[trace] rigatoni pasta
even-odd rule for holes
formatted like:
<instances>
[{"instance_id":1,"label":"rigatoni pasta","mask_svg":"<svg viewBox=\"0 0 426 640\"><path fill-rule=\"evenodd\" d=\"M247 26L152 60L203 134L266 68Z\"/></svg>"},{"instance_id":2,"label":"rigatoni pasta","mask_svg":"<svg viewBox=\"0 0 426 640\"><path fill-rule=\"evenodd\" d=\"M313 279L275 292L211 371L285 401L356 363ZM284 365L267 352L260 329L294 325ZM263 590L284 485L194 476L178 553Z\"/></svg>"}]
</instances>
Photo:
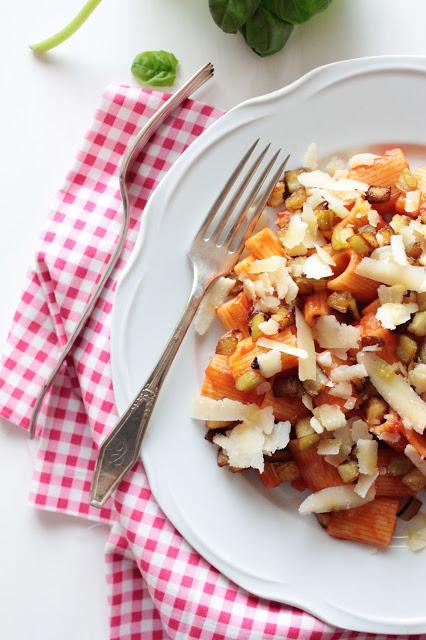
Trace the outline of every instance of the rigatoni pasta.
<instances>
[{"instance_id":1,"label":"rigatoni pasta","mask_svg":"<svg viewBox=\"0 0 426 640\"><path fill-rule=\"evenodd\" d=\"M326 532L332 537L384 548L390 544L398 515L407 521L422 507L416 495L426 486L426 255L426 167L412 173L402 149L392 149L381 154L357 154L348 160L348 168L327 171L298 169L286 173L269 204L278 204L275 229L265 227L246 240L245 251L228 277L235 280L230 299L216 308L216 316L226 331L206 369L200 397L195 401L194 418L208 420L209 440L218 447L218 465L233 470L254 470L267 490L286 484L288 491L309 489L313 493L300 504L300 514L316 514Z\"/></svg>"}]
</instances>

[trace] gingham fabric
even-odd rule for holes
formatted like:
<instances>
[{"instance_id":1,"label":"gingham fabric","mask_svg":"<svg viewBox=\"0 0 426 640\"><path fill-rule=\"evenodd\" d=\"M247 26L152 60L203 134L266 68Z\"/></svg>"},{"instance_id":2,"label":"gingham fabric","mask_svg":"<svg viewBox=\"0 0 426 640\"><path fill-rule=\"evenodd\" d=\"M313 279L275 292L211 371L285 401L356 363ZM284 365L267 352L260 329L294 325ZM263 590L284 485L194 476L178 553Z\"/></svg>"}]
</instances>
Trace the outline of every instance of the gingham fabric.
<instances>
[{"instance_id":1,"label":"gingham fabric","mask_svg":"<svg viewBox=\"0 0 426 640\"><path fill-rule=\"evenodd\" d=\"M294 608L264 601L246 593L219 573L193 550L161 512L152 495L141 462L137 463L129 476L122 482L108 506L99 511L89 506L88 494L99 442L111 429L116 419L110 368L110 317L117 277L125 264L134 245L144 207L151 192L166 171L189 144L221 114L212 107L188 100L159 130L136 163L131 177L131 223L123 255L77 345L58 376L40 415L39 422L42 427L30 500L37 507L110 523L111 529L106 551L107 577L109 588L111 640L162 640L168 638L199 638L203 640L280 638L321 639L327 640L362 637L355 633L331 628L308 614ZM12 325L0 371L0 415L24 429L28 428L31 408L44 380L83 309L114 248L121 223L121 203L117 176L120 159L131 137L159 107L167 96L146 90L110 86L106 90L74 165L56 199L48 218L38 251Z\"/></svg>"}]
</instances>

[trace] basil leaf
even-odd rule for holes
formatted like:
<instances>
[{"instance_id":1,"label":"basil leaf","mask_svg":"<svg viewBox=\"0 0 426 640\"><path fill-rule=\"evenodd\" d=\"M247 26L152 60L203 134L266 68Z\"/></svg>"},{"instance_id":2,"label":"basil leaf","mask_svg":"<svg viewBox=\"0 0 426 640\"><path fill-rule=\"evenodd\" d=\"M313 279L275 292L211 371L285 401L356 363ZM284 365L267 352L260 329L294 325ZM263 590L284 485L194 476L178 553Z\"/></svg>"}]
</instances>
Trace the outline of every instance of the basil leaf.
<instances>
[{"instance_id":1,"label":"basil leaf","mask_svg":"<svg viewBox=\"0 0 426 640\"><path fill-rule=\"evenodd\" d=\"M176 70L178 61L174 54L163 50L156 51L146 51L139 54L135 57L131 67L132 74L143 82L155 86L170 86L174 84L176 76Z\"/></svg>"},{"instance_id":2,"label":"basil leaf","mask_svg":"<svg viewBox=\"0 0 426 640\"><path fill-rule=\"evenodd\" d=\"M282 20L289 22L292 24L299 24L308 20L314 15L324 10L330 5L332 0L263 0L263 6L269 11Z\"/></svg>"},{"instance_id":3,"label":"basil leaf","mask_svg":"<svg viewBox=\"0 0 426 640\"><path fill-rule=\"evenodd\" d=\"M226 33L236 33L247 21L254 13L260 4L260 0L209 0L209 9L215 23Z\"/></svg>"},{"instance_id":4,"label":"basil leaf","mask_svg":"<svg viewBox=\"0 0 426 640\"><path fill-rule=\"evenodd\" d=\"M262 57L272 55L281 49L287 41L293 29L293 25L278 18L261 6L256 11L254 15L246 22L241 31L247 43L258 55Z\"/></svg>"}]
</instances>

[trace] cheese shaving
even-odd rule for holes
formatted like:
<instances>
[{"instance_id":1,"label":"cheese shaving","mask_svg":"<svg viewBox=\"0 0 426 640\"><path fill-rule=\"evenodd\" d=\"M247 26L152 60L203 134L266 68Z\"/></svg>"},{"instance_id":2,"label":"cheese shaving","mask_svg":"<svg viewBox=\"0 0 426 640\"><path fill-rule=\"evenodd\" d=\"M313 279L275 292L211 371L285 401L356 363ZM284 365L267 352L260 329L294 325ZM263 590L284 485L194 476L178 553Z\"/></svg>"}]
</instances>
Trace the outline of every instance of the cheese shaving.
<instances>
[{"instance_id":1,"label":"cheese shaving","mask_svg":"<svg viewBox=\"0 0 426 640\"><path fill-rule=\"evenodd\" d=\"M368 221L370 225L376 228L377 227L380 220L380 216L379 216L378 212L373 209L371 209L368 213L367 215Z\"/></svg>"},{"instance_id":2,"label":"cheese shaving","mask_svg":"<svg viewBox=\"0 0 426 640\"><path fill-rule=\"evenodd\" d=\"M329 395L345 399L349 399L352 395L352 390L353 392L352 385L348 382L340 382L333 387L328 391Z\"/></svg>"},{"instance_id":3,"label":"cheese shaving","mask_svg":"<svg viewBox=\"0 0 426 640\"><path fill-rule=\"evenodd\" d=\"M304 155L303 162L303 167L311 171L317 169L318 163L318 154L317 147L316 143L310 143Z\"/></svg>"},{"instance_id":4,"label":"cheese shaving","mask_svg":"<svg viewBox=\"0 0 426 640\"><path fill-rule=\"evenodd\" d=\"M249 273L257 273L272 272L276 271L279 267L285 267L286 263L285 259L280 256L272 256L267 258L258 260L254 260L250 266Z\"/></svg>"},{"instance_id":5,"label":"cheese shaving","mask_svg":"<svg viewBox=\"0 0 426 640\"><path fill-rule=\"evenodd\" d=\"M277 321L276 321L272 318L271 318L267 321L266 321L259 323L258 327L262 333L269 336L274 335L276 335L279 331L279 325Z\"/></svg>"},{"instance_id":6,"label":"cheese shaving","mask_svg":"<svg viewBox=\"0 0 426 640\"><path fill-rule=\"evenodd\" d=\"M410 370L408 376L410 384L415 387L417 393L420 394L426 392L426 364L418 363Z\"/></svg>"},{"instance_id":7,"label":"cheese shaving","mask_svg":"<svg viewBox=\"0 0 426 640\"><path fill-rule=\"evenodd\" d=\"M329 404L323 404L318 407L314 408L313 412L314 416L320 423L323 428L328 431L333 431L342 427L346 426L346 419L344 414L341 410L337 405Z\"/></svg>"},{"instance_id":8,"label":"cheese shaving","mask_svg":"<svg viewBox=\"0 0 426 640\"><path fill-rule=\"evenodd\" d=\"M415 448L411 444L407 444L405 448L404 452L407 457L420 472L426 477L426 461L419 454Z\"/></svg>"},{"instance_id":9,"label":"cheese shaving","mask_svg":"<svg viewBox=\"0 0 426 640\"><path fill-rule=\"evenodd\" d=\"M374 474L377 470L378 443L374 440L361 439L357 441L356 453L358 461L358 465L360 473L369 475Z\"/></svg>"},{"instance_id":10,"label":"cheese shaving","mask_svg":"<svg viewBox=\"0 0 426 640\"><path fill-rule=\"evenodd\" d=\"M333 275L333 271L329 265L321 259L320 255L316 252L308 257L305 261L303 271L308 278L313 279L321 279Z\"/></svg>"},{"instance_id":11,"label":"cheese shaving","mask_svg":"<svg viewBox=\"0 0 426 640\"><path fill-rule=\"evenodd\" d=\"M360 337L360 331L358 327L351 326L338 322L334 315L320 317L316 322L313 333L315 338L321 347L328 349L338 348L348 350L348 349L357 348Z\"/></svg>"},{"instance_id":12,"label":"cheese shaving","mask_svg":"<svg viewBox=\"0 0 426 640\"><path fill-rule=\"evenodd\" d=\"M272 410L269 406L261 409L255 404L244 404L238 401L232 400L225 398L222 400L216 400L203 396L196 396L193 403L192 410L192 418L201 420L226 421L241 421L243 420L265 424L265 421L272 420L273 426L273 417ZM271 411L264 411L269 408Z\"/></svg>"},{"instance_id":13,"label":"cheese shaving","mask_svg":"<svg viewBox=\"0 0 426 640\"><path fill-rule=\"evenodd\" d=\"M371 474L360 474L357 482L354 488L355 493L357 493L360 497L364 498L367 494L374 484L380 472L377 471Z\"/></svg>"},{"instance_id":14,"label":"cheese shaving","mask_svg":"<svg viewBox=\"0 0 426 640\"><path fill-rule=\"evenodd\" d=\"M426 547L426 514L421 512L412 519L408 528L408 535L407 544L411 551L417 551L422 549Z\"/></svg>"},{"instance_id":15,"label":"cheese shaving","mask_svg":"<svg viewBox=\"0 0 426 640\"><path fill-rule=\"evenodd\" d=\"M275 451L280 450L285 448L289 442L290 435L291 425L290 421L281 421L275 424L271 434L265 436L263 447L263 453L272 455Z\"/></svg>"},{"instance_id":16,"label":"cheese shaving","mask_svg":"<svg viewBox=\"0 0 426 640\"><path fill-rule=\"evenodd\" d=\"M272 349L265 353L259 354L257 357L257 361L259 365L260 371L264 377L269 378L278 373L281 372L282 365L281 358L281 352Z\"/></svg>"},{"instance_id":17,"label":"cheese shaving","mask_svg":"<svg viewBox=\"0 0 426 640\"><path fill-rule=\"evenodd\" d=\"M310 420L310 425L314 430L316 433L320 434L324 432L324 428L323 426L317 418L313 417Z\"/></svg>"},{"instance_id":18,"label":"cheese shaving","mask_svg":"<svg viewBox=\"0 0 426 640\"><path fill-rule=\"evenodd\" d=\"M354 397L350 397L352 398L348 398L344 405L344 408L348 410L352 410L355 407L356 403L356 398Z\"/></svg>"},{"instance_id":19,"label":"cheese shaving","mask_svg":"<svg viewBox=\"0 0 426 640\"><path fill-rule=\"evenodd\" d=\"M303 359L308 357L306 350L297 348L287 344L274 340L267 338L260 337L257 341L257 345L269 349L273 349L289 355L292 355L298 358L302 358Z\"/></svg>"},{"instance_id":20,"label":"cheese shaving","mask_svg":"<svg viewBox=\"0 0 426 640\"><path fill-rule=\"evenodd\" d=\"M375 496L374 486L370 490L364 498L356 494L352 486L337 486L323 489L308 496L299 507L299 514L304 515L311 513L327 513L333 511L341 511L360 506L373 500Z\"/></svg>"},{"instance_id":21,"label":"cheese shaving","mask_svg":"<svg viewBox=\"0 0 426 640\"><path fill-rule=\"evenodd\" d=\"M380 285L378 288L378 296L380 304L383 305L387 303L393 303L397 304L402 303L403 297L406 292L406 290L404 286L396 284L391 286Z\"/></svg>"},{"instance_id":22,"label":"cheese shaving","mask_svg":"<svg viewBox=\"0 0 426 640\"><path fill-rule=\"evenodd\" d=\"M416 190L414 191L410 191L406 193L405 200L405 204L404 208L407 213L412 213L417 212L420 206L421 190Z\"/></svg>"},{"instance_id":23,"label":"cheese shaving","mask_svg":"<svg viewBox=\"0 0 426 640\"><path fill-rule=\"evenodd\" d=\"M201 302L194 321L195 330L200 335L204 335L207 331L214 320L216 316L215 312L217 307L224 303L235 283L235 281L229 278L224 277L220 277L209 289Z\"/></svg>"},{"instance_id":24,"label":"cheese shaving","mask_svg":"<svg viewBox=\"0 0 426 640\"><path fill-rule=\"evenodd\" d=\"M366 368L372 383L383 398L401 417L405 426L414 428L419 433L423 433L426 423L426 404L403 378L395 373L387 362L372 353L360 353L360 359Z\"/></svg>"},{"instance_id":25,"label":"cheese shaving","mask_svg":"<svg viewBox=\"0 0 426 640\"><path fill-rule=\"evenodd\" d=\"M297 346L300 351L306 352L307 357L303 359L299 359L298 368L299 381L316 380L316 358L314 341L311 329L305 319L301 311L296 306L295 311L295 318L297 333Z\"/></svg>"},{"instance_id":26,"label":"cheese shaving","mask_svg":"<svg viewBox=\"0 0 426 640\"><path fill-rule=\"evenodd\" d=\"M290 218L288 226L285 232L281 237L281 241L283 245L286 249L292 249L302 244L308 227L307 223L302 221L300 214L294 213Z\"/></svg>"},{"instance_id":27,"label":"cheese shaving","mask_svg":"<svg viewBox=\"0 0 426 640\"><path fill-rule=\"evenodd\" d=\"M349 168L352 169L361 166L370 166L374 164L376 158L379 158L380 156L370 153L362 153L353 155L349 160L348 163Z\"/></svg>"},{"instance_id":28,"label":"cheese shaving","mask_svg":"<svg viewBox=\"0 0 426 640\"><path fill-rule=\"evenodd\" d=\"M391 247L394 259L395 262L400 265L407 265L408 261L402 236L398 235L393 235L391 238Z\"/></svg>"},{"instance_id":29,"label":"cheese shaving","mask_svg":"<svg viewBox=\"0 0 426 640\"><path fill-rule=\"evenodd\" d=\"M355 443L362 439L371 440L373 436L369 432L369 428L367 423L360 419L356 419L352 424L351 429L352 439Z\"/></svg>"},{"instance_id":30,"label":"cheese shaving","mask_svg":"<svg viewBox=\"0 0 426 640\"><path fill-rule=\"evenodd\" d=\"M318 445L317 450L318 455L335 455L339 453L342 442L339 438L327 438L321 440Z\"/></svg>"},{"instance_id":31,"label":"cheese shaving","mask_svg":"<svg viewBox=\"0 0 426 640\"><path fill-rule=\"evenodd\" d=\"M408 290L422 292L426 292L426 267L406 265L405 266L384 262L370 258L363 258L355 270L357 274L388 285L393 285L398 284L402 285Z\"/></svg>"},{"instance_id":32,"label":"cheese shaving","mask_svg":"<svg viewBox=\"0 0 426 640\"><path fill-rule=\"evenodd\" d=\"M336 382L341 382L353 380L367 377L367 372L365 368L361 363L356 365L342 365L334 368L331 373L331 379Z\"/></svg>"},{"instance_id":33,"label":"cheese shaving","mask_svg":"<svg viewBox=\"0 0 426 640\"><path fill-rule=\"evenodd\" d=\"M411 319L411 314L412 314L418 311L418 305L414 303L401 304L395 303L386 303L379 307L375 316L385 328L393 330L398 326L405 323Z\"/></svg>"},{"instance_id":34,"label":"cheese shaving","mask_svg":"<svg viewBox=\"0 0 426 640\"><path fill-rule=\"evenodd\" d=\"M336 266L336 263L333 257L323 248L317 244L316 243L315 248L319 256L323 262L327 264L332 266Z\"/></svg>"}]
</instances>

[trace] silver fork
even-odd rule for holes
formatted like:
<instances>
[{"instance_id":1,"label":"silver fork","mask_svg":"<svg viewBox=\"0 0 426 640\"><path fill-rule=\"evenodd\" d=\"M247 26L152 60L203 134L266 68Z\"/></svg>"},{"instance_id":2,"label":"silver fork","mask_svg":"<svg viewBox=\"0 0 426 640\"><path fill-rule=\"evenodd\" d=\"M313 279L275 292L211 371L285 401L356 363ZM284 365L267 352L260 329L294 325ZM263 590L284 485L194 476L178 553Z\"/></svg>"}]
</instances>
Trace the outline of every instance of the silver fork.
<instances>
[{"instance_id":1,"label":"silver fork","mask_svg":"<svg viewBox=\"0 0 426 640\"><path fill-rule=\"evenodd\" d=\"M130 219L127 179L128 169L153 134L169 115L187 98L213 76L214 70L212 63L207 63L182 85L154 114L131 142L122 160L119 171L119 182L121 195L123 203L123 221L116 247L100 280L92 294L88 303L81 317L63 349L54 367L43 385L32 411L29 430L31 439L35 435L37 417L43 400L55 377L66 358L69 354L92 312L122 252L126 238Z\"/></svg>"},{"instance_id":2,"label":"silver fork","mask_svg":"<svg viewBox=\"0 0 426 640\"><path fill-rule=\"evenodd\" d=\"M262 187L276 164L282 149L275 152L259 175L255 177L269 149L269 144L262 150L242 177L223 213L219 213L227 198L258 143L258 138L244 155L212 206L194 239L188 255L193 267L193 286L183 314L154 369L135 399L127 409L101 447L99 453L91 489L90 502L95 507L102 506L137 459L142 441L162 385L169 369L202 299L210 285L220 276L228 273L235 265L243 249L245 240L256 224L266 204L271 191L282 173L287 162L288 156L274 171L262 192ZM233 215L243 195L248 189L248 193L234 222Z\"/></svg>"}]
</instances>

